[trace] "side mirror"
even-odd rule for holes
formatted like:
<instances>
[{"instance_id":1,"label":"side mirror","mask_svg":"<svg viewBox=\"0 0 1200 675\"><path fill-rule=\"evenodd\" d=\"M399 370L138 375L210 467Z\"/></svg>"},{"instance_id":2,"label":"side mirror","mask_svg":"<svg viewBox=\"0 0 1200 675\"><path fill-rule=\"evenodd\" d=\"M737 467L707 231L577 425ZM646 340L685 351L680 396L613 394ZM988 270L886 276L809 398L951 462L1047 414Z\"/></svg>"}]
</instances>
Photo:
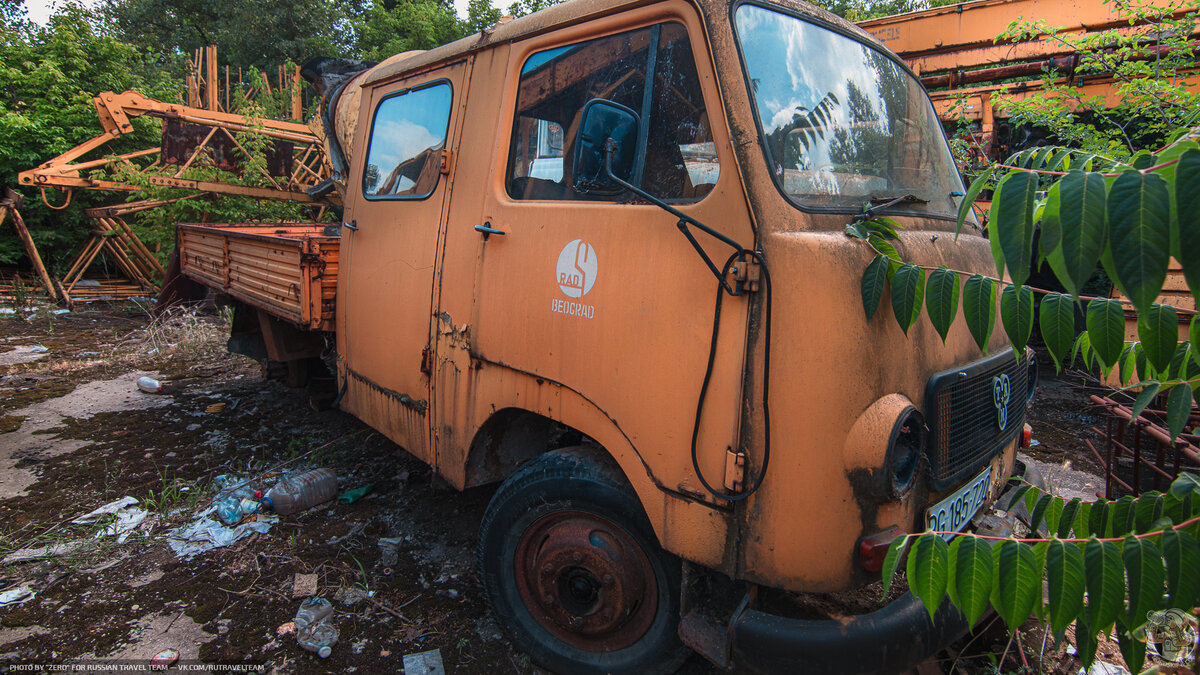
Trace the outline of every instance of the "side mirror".
<instances>
[{"instance_id":1,"label":"side mirror","mask_svg":"<svg viewBox=\"0 0 1200 675\"><path fill-rule=\"evenodd\" d=\"M631 180L635 163L637 139L640 121L637 113L629 108L611 101L600 99L591 99L583 108L573 151L573 179L575 190L590 194L618 194L625 189L609 178L605 165L606 142L611 139L615 144L611 165L612 175L627 182Z\"/></svg>"}]
</instances>

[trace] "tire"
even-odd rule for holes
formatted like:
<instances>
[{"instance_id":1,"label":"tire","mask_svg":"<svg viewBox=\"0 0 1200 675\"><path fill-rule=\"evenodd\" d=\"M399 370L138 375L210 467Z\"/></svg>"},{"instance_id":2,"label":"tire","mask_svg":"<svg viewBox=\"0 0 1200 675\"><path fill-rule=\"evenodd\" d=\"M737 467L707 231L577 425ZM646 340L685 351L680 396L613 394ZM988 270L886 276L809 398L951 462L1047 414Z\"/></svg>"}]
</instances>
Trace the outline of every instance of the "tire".
<instances>
[{"instance_id":1,"label":"tire","mask_svg":"<svg viewBox=\"0 0 1200 675\"><path fill-rule=\"evenodd\" d=\"M589 448L567 448L542 455L517 469L494 494L481 525L477 563L489 605L514 643L540 665L558 673L635 673L650 675L673 673L690 653L678 640L680 560L662 550L635 493L610 457Z\"/></svg>"}]
</instances>

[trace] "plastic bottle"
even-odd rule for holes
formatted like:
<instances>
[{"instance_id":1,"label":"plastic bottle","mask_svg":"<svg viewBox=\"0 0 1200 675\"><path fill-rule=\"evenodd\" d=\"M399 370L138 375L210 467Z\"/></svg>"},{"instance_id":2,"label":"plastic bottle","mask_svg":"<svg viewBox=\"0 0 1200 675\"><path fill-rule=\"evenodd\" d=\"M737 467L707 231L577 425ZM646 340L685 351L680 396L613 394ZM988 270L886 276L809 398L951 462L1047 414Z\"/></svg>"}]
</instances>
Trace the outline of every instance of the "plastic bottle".
<instances>
[{"instance_id":1,"label":"plastic bottle","mask_svg":"<svg viewBox=\"0 0 1200 675\"><path fill-rule=\"evenodd\" d=\"M339 633L335 627L326 619L309 626L306 630L297 632L297 642L303 648L309 651L317 653L321 658L328 658L331 654L333 645L338 641Z\"/></svg>"},{"instance_id":2,"label":"plastic bottle","mask_svg":"<svg viewBox=\"0 0 1200 675\"><path fill-rule=\"evenodd\" d=\"M237 524L247 516L256 513L260 510L260 503L248 497L240 496L235 493L218 498L215 503L216 507L215 514L224 523L231 526Z\"/></svg>"},{"instance_id":3,"label":"plastic bottle","mask_svg":"<svg viewBox=\"0 0 1200 675\"><path fill-rule=\"evenodd\" d=\"M337 474L331 469L317 469L286 478L268 491L262 501L264 509L283 515L305 510L335 498L337 490Z\"/></svg>"},{"instance_id":4,"label":"plastic bottle","mask_svg":"<svg viewBox=\"0 0 1200 675\"><path fill-rule=\"evenodd\" d=\"M307 598L302 602L294 618L294 622L298 633L307 630L310 626L323 620L332 615L333 607L328 600L319 597Z\"/></svg>"},{"instance_id":5,"label":"plastic bottle","mask_svg":"<svg viewBox=\"0 0 1200 675\"><path fill-rule=\"evenodd\" d=\"M136 385L142 391L148 393L159 393L162 389L162 384L157 380L153 378L145 376L137 378Z\"/></svg>"}]
</instances>

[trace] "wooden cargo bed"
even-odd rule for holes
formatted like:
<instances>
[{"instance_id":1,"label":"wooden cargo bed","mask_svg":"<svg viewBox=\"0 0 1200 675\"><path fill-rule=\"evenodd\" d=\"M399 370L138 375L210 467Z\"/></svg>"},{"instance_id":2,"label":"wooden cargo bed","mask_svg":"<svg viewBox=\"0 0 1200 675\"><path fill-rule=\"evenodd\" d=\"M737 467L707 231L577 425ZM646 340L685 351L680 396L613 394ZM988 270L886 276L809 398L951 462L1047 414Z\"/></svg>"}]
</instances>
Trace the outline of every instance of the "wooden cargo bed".
<instances>
[{"instance_id":1,"label":"wooden cargo bed","mask_svg":"<svg viewBox=\"0 0 1200 675\"><path fill-rule=\"evenodd\" d=\"M307 330L334 331L339 237L324 235L324 225L311 223L281 223L277 224L182 224L178 226L181 269L183 274L196 281Z\"/></svg>"}]
</instances>

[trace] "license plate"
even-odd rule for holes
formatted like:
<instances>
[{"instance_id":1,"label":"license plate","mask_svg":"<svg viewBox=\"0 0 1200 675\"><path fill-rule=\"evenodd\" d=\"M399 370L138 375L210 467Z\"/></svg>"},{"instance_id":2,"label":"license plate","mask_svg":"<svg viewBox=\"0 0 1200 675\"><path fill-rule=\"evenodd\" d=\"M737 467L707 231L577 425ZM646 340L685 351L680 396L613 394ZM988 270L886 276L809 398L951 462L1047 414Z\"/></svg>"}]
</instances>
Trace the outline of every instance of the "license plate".
<instances>
[{"instance_id":1,"label":"license plate","mask_svg":"<svg viewBox=\"0 0 1200 675\"><path fill-rule=\"evenodd\" d=\"M990 466L955 492L928 510L926 516L929 531L935 531L952 533L963 531L987 498L991 470ZM943 539L949 540L953 538L954 534L942 534Z\"/></svg>"}]
</instances>

